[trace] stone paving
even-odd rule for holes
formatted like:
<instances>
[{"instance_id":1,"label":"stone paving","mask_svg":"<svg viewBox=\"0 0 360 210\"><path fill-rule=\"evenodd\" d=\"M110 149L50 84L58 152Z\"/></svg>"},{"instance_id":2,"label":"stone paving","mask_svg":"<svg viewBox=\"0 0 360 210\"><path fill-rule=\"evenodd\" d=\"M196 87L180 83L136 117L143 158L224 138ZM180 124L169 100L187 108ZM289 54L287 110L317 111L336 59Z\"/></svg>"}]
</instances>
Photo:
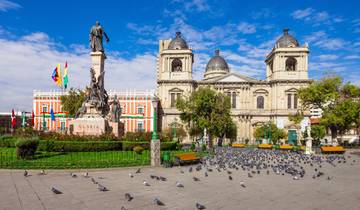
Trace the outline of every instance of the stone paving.
<instances>
[{"instance_id":1,"label":"stone paving","mask_svg":"<svg viewBox=\"0 0 360 210\"><path fill-rule=\"evenodd\" d=\"M339 210L346 209L360 209L360 157L352 155L350 161L345 164L340 164L335 167L325 163L321 170L326 174L319 178L313 179L309 168L303 179L293 180L291 176L277 175L273 173L256 175L252 178L247 178L247 172L240 170L234 170L232 174L233 180L229 180L226 172L213 171L208 173L208 177L204 177L204 171L188 171L189 166L169 168L156 168L144 167L139 174L135 174L136 168L128 168L93 170L88 170L90 176L110 190L106 192L101 192L97 189L97 185L92 183L90 178L83 178L84 170L80 171L58 170L46 171L47 175L42 176L38 175L39 170L29 170L30 176L24 178L22 170L0 170L0 209L72 209L76 210L87 209L121 209L122 206L128 209L175 209L188 210L195 209L196 202L205 205L207 209L252 209L312 209L316 210L329 209ZM150 174L167 177L167 181L161 181L150 178ZM153 202L155 197L159 198L166 206L156 206ZM127 191L135 198L131 201L126 201L124 195ZM50 190L54 186L64 194L55 194ZM180 181L185 187L181 188L176 187L176 181ZM73 179L69 174L71 172L77 173L78 177ZM240 181L245 181L246 188L240 187ZM145 179L151 186L142 185ZM193 181L194 176L200 178L198 182ZM134 174L133 178L129 178L129 173ZM327 176L331 176L332 180L327 180ZM184 170L184 175L179 171Z\"/></svg>"}]
</instances>

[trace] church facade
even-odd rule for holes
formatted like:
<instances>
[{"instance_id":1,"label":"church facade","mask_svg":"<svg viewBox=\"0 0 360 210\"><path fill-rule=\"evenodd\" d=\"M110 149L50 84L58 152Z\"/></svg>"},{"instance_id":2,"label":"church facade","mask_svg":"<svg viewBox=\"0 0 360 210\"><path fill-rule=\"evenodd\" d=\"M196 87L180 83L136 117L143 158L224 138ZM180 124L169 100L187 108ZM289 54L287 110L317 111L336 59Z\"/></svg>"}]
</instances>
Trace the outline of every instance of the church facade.
<instances>
[{"instance_id":1,"label":"church facade","mask_svg":"<svg viewBox=\"0 0 360 210\"><path fill-rule=\"evenodd\" d=\"M178 121L180 113L175 106L176 98L183 96L187 96L200 87L208 86L229 96L231 101L231 112L233 120L237 127L237 133L236 142L243 142L247 139L253 144L255 140L253 133L256 127L264 123L273 122L280 128L284 128L290 134L296 132L297 137L301 135L299 131L292 126L292 122L287 118L291 114L295 114L299 109L301 105L298 99L297 92L300 88L308 85L311 81L308 76L308 62L309 48L307 44L301 46L293 36L289 34L288 29L284 29L283 35L277 40L269 54L265 58L266 80L260 80L232 72L227 63L226 58L222 57L219 50L216 50L214 55L209 61L204 71L204 76L202 80L198 81L193 79L193 71L194 55L192 49L188 47L187 43L182 37L180 32L176 32L176 37L171 40L159 40L159 50L157 64L157 96L159 97L160 105L159 119L162 129L169 127L173 122Z\"/></svg>"}]
</instances>

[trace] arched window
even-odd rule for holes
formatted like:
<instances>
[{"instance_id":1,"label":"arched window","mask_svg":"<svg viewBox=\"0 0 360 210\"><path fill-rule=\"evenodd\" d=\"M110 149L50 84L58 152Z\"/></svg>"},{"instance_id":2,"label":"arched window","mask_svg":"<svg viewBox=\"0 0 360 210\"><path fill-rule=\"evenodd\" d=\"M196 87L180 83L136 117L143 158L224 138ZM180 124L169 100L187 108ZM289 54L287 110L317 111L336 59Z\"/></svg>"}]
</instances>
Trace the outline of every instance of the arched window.
<instances>
[{"instance_id":1,"label":"arched window","mask_svg":"<svg viewBox=\"0 0 360 210\"><path fill-rule=\"evenodd\" d=\"M288 59L287 57L286 64L285 70L288 71L296 71L296 67L297 63L296 59L292 57L289 57Z\"/></svg>"},{"instance_id":2,"label":"arched window","mask_svg":"<svg viewBox=\"0 0 360 210\"><path fill-rule=\"evenodd\" d=\"M262 96L258 96L257 99L257 109L264 109L264 97Z\"/></svg>"},{"instance_id":3,"label":"arched window","mask_svg":"<svg viewBox=\"0 0 360 210\"><path fill-rule=\"evenodd\" d=\"M173 72L177 72L182 71L182 63L180 59L176 58L172 61L171 67L172 71Z\"/></svg>"},{"instance_id":4,"label":"arched window","mask_svg":"<svg viewBox=\"0 0 360 210\"><path fill-rule=\"evenodd\" d=\"M232 95L232 103L231 104L232 108L236 108L236 92L233 92Z\"/></svg>"}]
</instances>

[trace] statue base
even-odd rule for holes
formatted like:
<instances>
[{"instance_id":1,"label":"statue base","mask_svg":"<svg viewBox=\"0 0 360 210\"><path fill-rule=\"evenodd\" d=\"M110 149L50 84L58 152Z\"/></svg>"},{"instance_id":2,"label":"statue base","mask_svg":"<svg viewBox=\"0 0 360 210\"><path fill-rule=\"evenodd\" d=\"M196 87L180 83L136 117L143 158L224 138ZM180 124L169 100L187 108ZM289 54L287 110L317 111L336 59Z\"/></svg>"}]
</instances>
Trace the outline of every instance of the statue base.
<instances>
[{"instance_id":1,"label":"statue base","mask_svg":"<svg viewBox=\"0 0 360 210\"><path fill-rule=\"evenodd\" d=\"M158 139L154 140L151 140L151 166L156 167L160 166L161 165L160 154L160 140Z\"/></svg>"},{"instance_id":2,"label":"statue base","mask_svg":"<svg viewBox=\"0 0 360 210\"><path fill-rule=\"evenodd\" d=\"M306 139L305 154L309 155L312 154L313 154L312 147L312 138L308 138Z\"/></svg>"},{"instance_id":3,"label":"statue base","mask_svg":"<svg viewBox=\"0 0 360 210\"><path fill-rule=\"evenodd\" d=\"M124 123L120 122L109 122L109 126L111 130L111 133L114 135L119 138L123 136L124 134Z\"/></svg>"},{"instance_id":4,"label":"statue base","mask_svg":"<svg viewBox=\"0 0 360 210\"><path fill-rule=\"evenodd\" d=\"M106 119L101 117L86 117L88 118L82 117L84 118L79 118L75 119L70 122L70 128L73 127L70 130L70 134L84 136L99 136L109 131L109 127L108 123Z\"/></svg>"}]
</instances>

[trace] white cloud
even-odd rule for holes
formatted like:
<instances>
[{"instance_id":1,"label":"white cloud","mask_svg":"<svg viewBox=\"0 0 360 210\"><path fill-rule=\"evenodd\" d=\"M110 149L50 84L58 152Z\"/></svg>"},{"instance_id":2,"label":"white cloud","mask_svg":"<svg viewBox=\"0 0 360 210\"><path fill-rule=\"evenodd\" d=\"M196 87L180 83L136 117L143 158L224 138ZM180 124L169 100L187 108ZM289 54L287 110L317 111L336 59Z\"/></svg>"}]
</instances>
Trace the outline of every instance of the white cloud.
<instances>
[{"instance_id":1,"label":"white cloud","mask_svg":"<svg viewBox=\"0 0 360 210\"><path fill-rule=\"evenodd\" d=\"M343 58L346 59L350 59L348 60L353 59L360 59L360 56L358 55L349 55Z\"/></svg>"},{"instance_id":2,"label":"white cloud","mask_svg":"<svg viewBox=\"0 0 360 210\"><path fill-rule=\"evenodd\" d=\"M195 10L199 12L209 11L210 10L210 6L209 5L206 1L207 0L173 0L172 3L177 4L183 4L186 10Z\"/></svg>"},{"instance_id":3,"label":"white cloud","mask_svg":"<svg viewBox=\"0 0 360 210\"><path fill-rule=\"evenodd\" d=\"M297 10L291 13L291 16L296 19L303 19L311 15L315 10L312 8L308 8L301 10Z\"/></svg>"},{"instance_id":4,"label":"white cloud","mask_svg":"<svg viewBox=\"0 0 360 210\"><path fill-rule=\"evenodd\" d=\"M18 4L14 2L6 0L0 0L0 11L6 12L7 11L13 9L17 9L21 8L21 5Z\"/></svg>"},{"instance_id":5,"label":"white cloud","mask_svg":"<svg viewBox=\"0 0 360 210\"><path fill-rule=\"evenodd\" d=\"M304 37L305 41L313 44L313 45L318 47L322 49L332 50L336 50L344 48L349 44L348 42L340 38L330 38L328 34L327 34L323 31L316 31L318 32L313 32L312 34L305 36Z\"/></svg>"},{"instance_id":6,"label":"white cloud","mask_svg":"<svg viewBox=\"0 0 360 210\"><path fill-rule=\"evenodd\" d=\"M256 32L256 26L253 24L251 24L246 22L242 22L238 24L237 28L241 33L246 34L251 34Z\"/></svg>"},{"instance_id":7,"label":"white cloud","mask_svg":"<svg viewBox=\"0 0 360 210\"><path fill-rule=\"evenodd\" d=\"M0 98L0 110L10 110L13 108L31 110L32 102L32 92L34 89L48 91L51 89L57 89L56 85L51 79L51 74L57 63L62 63L63 66L66 60L69 66L69 87L84 88L89 82L89 69L91 65L91 60L88 49L81 45L72 45L65 50L59 50L56 43L52 41L47 34L39 33L27 35L17 39L11 40L4 38L0 38L0 48L5 50L0 50L0 87L1 91ZM130 59L125 59L119 56L120 52L111 51L107 53L107 59L105 65L105 85L107 89L125 90L130 88L139 90L154 89L156 84L156 58L153 54L145 53Z\"/></svg>"},{"instance_id":8,"label":"white cloud","mask_svg":"<svg viewBox=\"0 0 360 210\"><path fill-rule=\"evenodd\" d=\"M324 54L317 56L318 59L323 60L336 60L339 56L338 55L330 54Z\"/></svg>"}]
</instances>

